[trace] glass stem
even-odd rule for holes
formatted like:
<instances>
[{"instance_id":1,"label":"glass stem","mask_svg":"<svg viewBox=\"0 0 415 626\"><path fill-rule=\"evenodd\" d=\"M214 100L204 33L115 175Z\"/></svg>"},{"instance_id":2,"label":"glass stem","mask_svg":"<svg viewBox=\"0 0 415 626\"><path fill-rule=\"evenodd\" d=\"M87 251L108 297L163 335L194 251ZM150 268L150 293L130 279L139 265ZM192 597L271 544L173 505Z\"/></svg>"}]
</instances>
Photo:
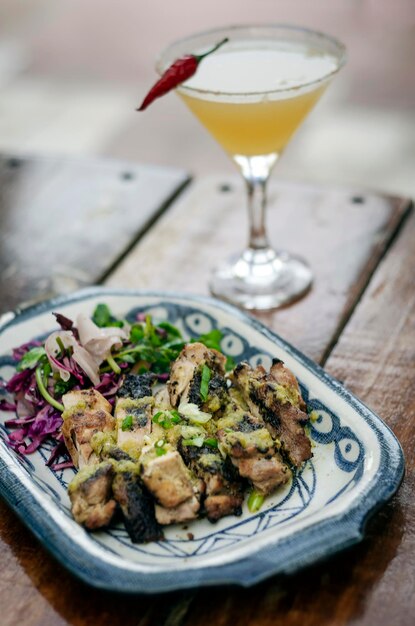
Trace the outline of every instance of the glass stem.
<instances>
[{"instance_id":1,"label":"glass stem","mask_svg":"<svg viewBox=\"0 0 415 626\"><path fill-rule=\"evenodd\" d=\"M271 170L279 156L275 154L270 155L248 157L236 155L234 159L238 165L241 171L247 186L248 202L249 230L249 248L252 250L262 250L270 248L266 231L266 222L265 218L267 201L266 190L267 183Z\"/></svg>"},{"instance_id":2,"label":"glass stem","mask_svg":"<svg viewBox=\"0 0 415 626\"><path fill-rule=\"evenodd\" d=\"M266 181L258 181L246 180L248 197L249 234L249 248L257 250L269 247L266 231L265 217L266 205Z\"/></svg>"}]
</instances>

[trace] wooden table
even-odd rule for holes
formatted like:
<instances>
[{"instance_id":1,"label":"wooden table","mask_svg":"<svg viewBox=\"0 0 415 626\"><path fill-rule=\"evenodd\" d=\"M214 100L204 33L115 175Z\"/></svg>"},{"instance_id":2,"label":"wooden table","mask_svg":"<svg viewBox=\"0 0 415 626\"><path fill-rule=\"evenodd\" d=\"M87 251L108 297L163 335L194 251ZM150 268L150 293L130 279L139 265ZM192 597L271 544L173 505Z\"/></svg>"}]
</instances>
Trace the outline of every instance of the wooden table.
<instances>
[{"instance_id":1,"label":"wooden table","mask_svg":"<svg viewBox=\"0 0 415 626\"><path fill-rule=\"evenodd\" d=\"M409 199L385 196L360 189L326 188L274 182L270 188L269 228L273 242L305 256L312 264L316 278L313 289L302 301L284 310L259 315L260 319L322 365L380 415L399 437L406 455L406 477L397 495L369 522L363 543L289 578L272 578L249 590L228 587L150 597L120 595L93 590L77 580L54 561L4 503L0 503L0 625L79 625L202 626L363 624L381 626L413 625L415 613L415 222ZM122 287L164 288L205 293L209 269L230 251L242 247L246 234L243 188L238 178L213 177L189 183L184 172L116 162L2 157L0 161L0 297L1 310L95 282Z\"/></svg>"}]
</instances>

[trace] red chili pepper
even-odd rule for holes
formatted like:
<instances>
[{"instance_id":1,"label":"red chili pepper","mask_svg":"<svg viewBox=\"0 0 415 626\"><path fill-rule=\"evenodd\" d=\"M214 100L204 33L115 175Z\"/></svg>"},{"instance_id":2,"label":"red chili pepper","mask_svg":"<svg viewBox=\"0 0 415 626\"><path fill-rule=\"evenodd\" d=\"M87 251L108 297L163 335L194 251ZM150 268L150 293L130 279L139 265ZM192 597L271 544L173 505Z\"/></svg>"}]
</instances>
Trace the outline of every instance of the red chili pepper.
<instances>
[{"instance_id":1,"label":"red chili pepper","mask_svg":"<svg viewBox=\"0 0 415 626\"><path fill-rule=\"evenodd\" d=\"M142 111L146 109L155 99L165 94L194 75L199 64L202 59L214 52L225 43L229 40L225 38L211 49L207 52L201 55L188 55L177 60L167 69L147 94L141 105L137 110Z\"/></svg>"}]
</instances>

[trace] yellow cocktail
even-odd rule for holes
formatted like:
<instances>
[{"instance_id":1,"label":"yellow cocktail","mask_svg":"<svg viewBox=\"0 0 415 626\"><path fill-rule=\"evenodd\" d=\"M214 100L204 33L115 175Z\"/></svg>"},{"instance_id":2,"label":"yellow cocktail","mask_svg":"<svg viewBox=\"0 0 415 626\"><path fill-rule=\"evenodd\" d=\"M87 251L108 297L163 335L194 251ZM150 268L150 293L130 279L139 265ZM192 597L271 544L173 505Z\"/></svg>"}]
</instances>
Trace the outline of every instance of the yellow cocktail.
<instances>
[{"instance_id":1,"label":"yellow cocktail","mask_svg":"<svg viewBox=\"0 0 415 626\"><path fill-rule=\"evenodd\" d=\"M190 109L229 154L253 155L273 153L281 153L291 136L303 119L319 98L325 86L290 99L250 103L240 103L236 104L210 101L196 98L181 93L183 99Z\"/></svg>"},{"instance_id":2,"label":"yellow cocktail","mask_svg":"<svg viewBox=\"0 0 415 626\"><path fill-rule=\"evenodd\" d=\"M251 41L233 43L232 40L214 54L204 59L195 75L178 92L190 109L228 153L250 156L281 152L300 123L322 94L327 84L312 84L334 70L337 64L332 56L318 53L305 45L293 43L290 47L278 41ZM301 87L308 82L308 87Z\"/></svg>"},{"instance_id":3,"label":"yellow cocktail","mask_svg":"<svg viewBox=\"0 0 415 626\"><path fill-rule=\"evenodd\" d=\"M214 294L246 308L267 309L287 304L307 291L312 281L311 271L304 261L287 253L277 253L269 245L265 229L265 186L272 168L296 129L324 92L331 78L344 63L344 48L340 43L327 36L300 28L284 26L260 27L237 27L220 29L192 37L172 45L162 56L158 68L161 72L170 62L186 53L201 54L219 40L228 37L230 41L202 60L195 74L176 90L188 107L238 165L248 186L248 203L250 222L249 248L214 272L210 287Z\"/></svg>"}]
</instances>

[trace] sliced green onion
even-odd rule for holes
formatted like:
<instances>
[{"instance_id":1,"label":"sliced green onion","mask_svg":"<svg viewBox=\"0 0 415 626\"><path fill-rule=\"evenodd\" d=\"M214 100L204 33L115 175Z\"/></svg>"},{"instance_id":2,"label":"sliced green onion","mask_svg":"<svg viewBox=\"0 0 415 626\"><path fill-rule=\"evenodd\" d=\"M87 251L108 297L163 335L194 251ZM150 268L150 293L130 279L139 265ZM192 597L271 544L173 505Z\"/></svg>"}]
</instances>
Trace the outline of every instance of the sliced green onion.
<instances>
[{"instance_id":1,"label":"sliced green onion","mask_svg":"<svg viewBox=\"0 0 415 626\"><path fill-rule=\"evenodd\" d=\"M133 416L131 415L127 415L123 420L121 426L122 431L128 431L132 429L133 423Z\"/></svg>"},{"instance_id":2,"label":"sliced green onion","mask_svg":"<svg viewBox=\"0 0 415 626\"><path fill-rule=\"evenodd\" d=\"M174 423L179 423L180 419L180 416L178 416L178 419L172 415L170 411L167 410L163 411L159 411L153 416L152 421L157 424L161 425L165 429L171 429Z\"/></svg>"},{"instance_id":3,"label":"sliced green onion","mask_svg":"<svg viewBox=\"0 0 415 626\"><path fill-rule=\"evenodd\" d=\"M106 359L113 372L119 375L120 373L121 375L121 369L115 361L112 355L110 354L109 354Z\"/></svg>"},{"instance_id":4,"label":"sliced green onion","mask_svg":"<svg viewBox=\"0 0 415 626\"><path fill-rule=\"evenodd\" d=\"M201 379L200 391L200 395L203 401L206 401L208 397L209 382L211 377L211 371L209 367L205 364L204 364L202 368Z\"/></svg>"},{"instance_id":5,"label":"sliced green onion","mask_svg":"<svg viewBox=\"0 0 415 626\"><path fill-rule=\"evenodd\" d=\"M191 439L183 439L181 443L185 446L191 446L202 447L204 442L204 437L202 436L198 436L200 437L195 437Z\"/></svg>"},{"instance_id":6,"label":"sliced green onion","mask_svg":"<svg viewBox=\"0 0 415 626\"><path fill-rule=\"evenodd\" d=\"M259 511L262 506L265 499L265 496L261 494L255 490L252 490L248 498L248 508L251 513L255 513L255 512Z\"/></svg>"},{"instance_id":7,"label":"sliced green onion","mask_svg":"<svg viewBox=\"0 0 415 626\"><path fill-rule=\"evenodd\" d=\"M165 446L165 442L166 443L164 439L159 439L155 444L155 451L157 456L161 456L167 453L167 451L164 446Z\"/></svg>"},{"instance_id":8,"label":"sliced green onion","mask_svg":"<svg viewBox=\"0 0 415 626\"><path fill-rule=\"evenodd\" d=\"M58 410L62 412L64 411L64 406L51 396L47 390L43 380L43 373L41 367L37 367L35 371L35 377L38 388L40 393L45 400L52 406Z\"/></svg>"},{"instance_id":9,"label":"sliced green onion","mask_svg":"<svg viewBox=\"0 0 415 626\"><path fill-rule=\"evenodd\" d=\"M181 403L178 408L180 414L190 421L196 424L203 424L209 421L213 416L209 413L201 411L197 405L193 403Z\"/></svg>"},{"instance_id":10,"label":"sliced green onion","mask_svg":"<svg viewBox=\"0 0 415 626\"><path fill-rule=\"evenodd\" d=\"M62 340L61 337L57 336L56 338L56 342L58 345L62 356L65 356L66 352L66 350Z\"/></svg>"},{"instance_id":11,"label":"sliced green onion","mask_svg":"<svg viewBox=\"0 0 415 626\"><path fill-rule=\"evenodd\" d=\"M215 438L207 438L204 440L204 444L210 447L214 448L218 448L218 440Z\"/></svg>"}]
</instances>

